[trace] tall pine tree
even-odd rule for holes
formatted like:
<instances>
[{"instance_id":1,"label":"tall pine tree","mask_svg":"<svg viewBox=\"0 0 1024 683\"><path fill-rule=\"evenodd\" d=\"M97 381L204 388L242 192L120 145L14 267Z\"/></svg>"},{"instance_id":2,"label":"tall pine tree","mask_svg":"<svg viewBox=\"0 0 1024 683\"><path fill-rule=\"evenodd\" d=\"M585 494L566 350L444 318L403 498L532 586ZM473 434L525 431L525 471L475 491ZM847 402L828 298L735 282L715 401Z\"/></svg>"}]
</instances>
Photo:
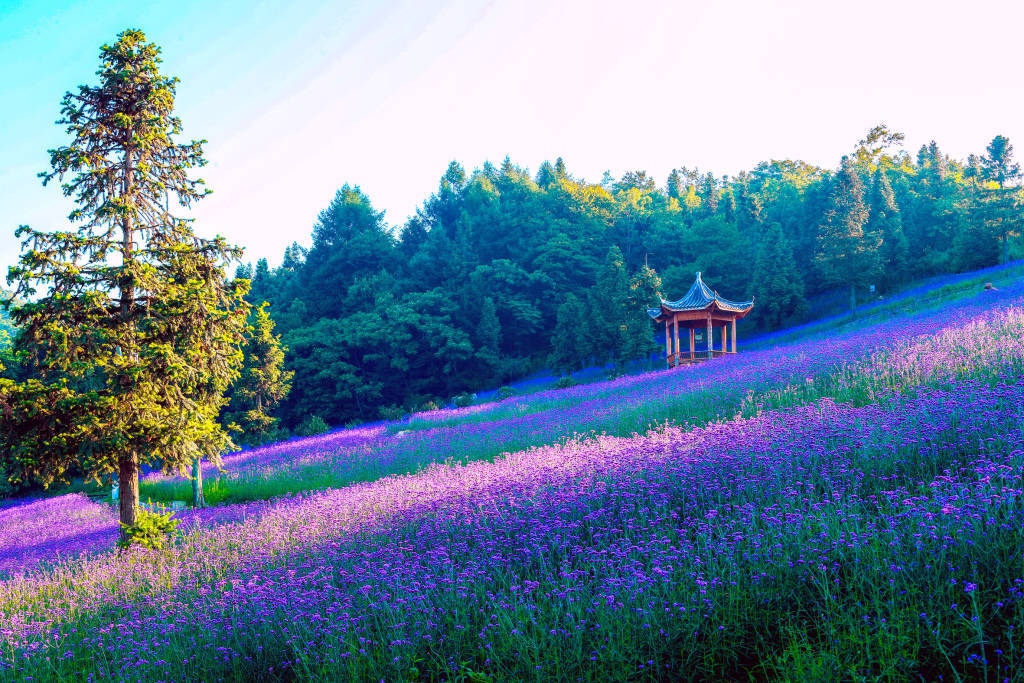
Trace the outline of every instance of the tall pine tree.
<instances>
[{"instance_id":1,"label":"tall pine tree","mask_svg":"<svg viewBox=\"0 0 1024 683\"><path fill-rule=\"evenodd\" d=\"M903 230L902 219L887 172L882 168L877 168L874 173L870 206L870 215L865 234L872 235L880 241L879 252L880 279L883 287L889 289L905 281L909 276L909 243Z\"/></svg>"},{"instance_id":2,"label":"tall pine tree","mask_svg":"<svg viewBox=\"0 0 1024 683\"><path fill-rule=\"evenodd\" d=\"M754 312L762 327L773 329L793 320L806 313L806 301L804 295L804 283L796 264L791 246L777 221L765 226L755 265L753 280L754 295L759 303Z\"/></svg>"},{"instance_id":3,"label":"tall pine tree","mask_svg":"<svg viewBox=\"0 0 1024 683\"><path fill-rule=\"evenodd\" d=\"M588 353L602 363L610 361L617 365L622 362L626 338L629 298L630 292L627 274L622 253L617 246L612 246L607 253L603 267L599 270L595 286L591 289L588 297L587 334Z\"/></svg>"},{"instance_id":4,"label":"tall pine tree","mask_svg":"<svg viewBox=\"0 0 1024 683\"><path fill-rule=\"evenodd\" d=\"M159 74L159 51L140 31L128 30L100 50L99 86L84 86L64 96L61 112L72 142L50 152L52 172L42 174L45 182L61 179L63 192L78 204L69 217L76 227L52 234L21 227L17 233L25 238L19 263L8 276L30 302L14 308L13 317L22 328L20 347L35 360L39 379L0 385L4 410L2 435L9 467L19 479L49 483L79 472L91 479L119 478L122 533L137 522L139 470L144 465L183 473L202 456L215 461L232 442L217 422L227 386L237 377L246 325L245 282L226 280L225 262L241 252L222 241L197 238L189 220L170 213L172 205L186 208L206 194L202 181L190 178L189 169L205 164L201 141L177 142L183 126L173 111L176 80Z\"/></svg>"},{"instance_id":5,"label":"tall pine tree","mask_svg":"<svg viewBox=\"0 0 1024 683\"><path fill-rule=\"evenodd\" d=\"M984 192L983 199L985 205L980 207L984 223L998 238L1001 244L1000 263L1006 263L1009 259L1009 241L1012 233L1019 231L1021 223L1020 214L1020 200L1017 187L1007 187L1008 184L1015 184L1021 177L1020 165L1014 161L1014 150L1006 136L996 135L986 149L986 154L981 160L983 178L997 184L998 189Z\"/></svg>"},{"instance_id":6,"label":"tall pine tree","mask_svg":"<svg viewBox=\"0 0 1024 683\"><path fill-rule=\"evenodd\" d=\"M862 180L848 157L844 157L840 169L833 182L829 208L818 230L815 258L823 280L826 284L847 286L849 290L851 312L856 311L856 290L874 277L877 270L878 238L864 232L870 214L864 199L864 189Z\"/></svg>"}]
</instances>

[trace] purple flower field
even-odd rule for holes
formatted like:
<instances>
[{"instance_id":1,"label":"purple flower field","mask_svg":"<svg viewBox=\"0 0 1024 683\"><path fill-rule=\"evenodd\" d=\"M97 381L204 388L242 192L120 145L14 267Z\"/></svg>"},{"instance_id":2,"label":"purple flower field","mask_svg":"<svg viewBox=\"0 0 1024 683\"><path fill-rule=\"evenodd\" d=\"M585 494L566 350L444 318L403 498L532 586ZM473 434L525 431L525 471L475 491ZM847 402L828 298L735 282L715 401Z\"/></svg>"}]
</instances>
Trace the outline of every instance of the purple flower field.
<instances>
[{"instance_id":1,"label":"purple flower field","mask_svg":"<svg viewBox=\"0 0 1024 683\"><path fill-rule=\"evenodd\" d=\"M0 585L0 679L223 680L918 680L1019 680L1024 674L1024 599L1024 402L1021 291L1003 292L949 308L700 366L539 395L490 408L495 420L480 421L483 410L449 416L448 426L397 434L380 425L247 451L225 460L228 471L273 476L317 465L354 473L378 456L377 477L347 486L189 513L182 536L168 551L99 552L114 539L113 513L76 495L0 508L0 569L11 573ZM487 439L498 449L464 455Z\"/></svg>"},{"instance_id":2,"label":"purple flower field","mask_svg":"<svg viewBox=\"0 0 1024 683\"><path fill-rule=\"evenodd\" d=\"M750 413L751 406L777 404L779 391L810 395L796 398L802 403L823 396L834 396L846 386L808 392L807 380L842 382L887 372L893 384L909 384L956 375L960 356L916 342L944 330L961 330L996 319L1011 329L1001 330L1000 345L980 347L989 357L975 359L967 374L1013 363L1024 357L1024 324L1019 315L1007 323L1005 310L1024 301L1024 282L998 292L988 292L955 306L850 329L829 337L817 336L800 342L740 354L725 360L509 399L500 402L412 416L420 428L407 432L404 424L376 425L263 447L225 457L222 484L244 490L258 482L258 497L265 497L268 479L286 482L282 492L307 490L303 482L317 482L315 487L340 486L394 474L413 473L434 462L487 458L584 434L601 433L625 436L646 431L666 422L698 425ZM160 487L172 482L162 475L151 475L143 485L143 494L165 500L186 498L182 480L166 494ZM208 477L217 471L208 466Z\"/></svg>"},{"instance_id":3,"label":"purple flower field","mask_svg":"<svg viewBox=\"0 0 1024 683\"><path fill-rule=\"evenodd\" d=\"M116 540L118 529L117 513L110 507L92 502L83 494L69 494L58 497L26 500L0 508L0 575L33 567L39 560L51 560L58 557L71 558L92 550L109 550Z\"/></svg>"}]
</instances>

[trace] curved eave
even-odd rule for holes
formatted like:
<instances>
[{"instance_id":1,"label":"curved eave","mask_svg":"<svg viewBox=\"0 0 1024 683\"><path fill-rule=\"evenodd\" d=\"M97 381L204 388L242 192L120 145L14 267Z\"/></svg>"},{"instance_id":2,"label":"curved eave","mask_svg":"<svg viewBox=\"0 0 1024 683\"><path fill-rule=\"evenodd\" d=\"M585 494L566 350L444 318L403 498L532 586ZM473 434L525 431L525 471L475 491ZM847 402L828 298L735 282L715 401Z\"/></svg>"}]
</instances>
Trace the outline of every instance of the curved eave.
<instances>
[{"instance_id":1,"label":"curved eave","mask_svg":"<svg viewBox=\"0 0 1024 683\"><path fill-rule=\"evenodd\" d=\"M716 297L703 306L678 306L679 302L667 302L663 300L659 309L647 309L648 313L656 323L670 319L674 313L707 311L710 316L716 313L723 313L738 319L745 317L752 309L754 304L753 300L746 302L733 302Z\"/></svg>"}]
</instances>

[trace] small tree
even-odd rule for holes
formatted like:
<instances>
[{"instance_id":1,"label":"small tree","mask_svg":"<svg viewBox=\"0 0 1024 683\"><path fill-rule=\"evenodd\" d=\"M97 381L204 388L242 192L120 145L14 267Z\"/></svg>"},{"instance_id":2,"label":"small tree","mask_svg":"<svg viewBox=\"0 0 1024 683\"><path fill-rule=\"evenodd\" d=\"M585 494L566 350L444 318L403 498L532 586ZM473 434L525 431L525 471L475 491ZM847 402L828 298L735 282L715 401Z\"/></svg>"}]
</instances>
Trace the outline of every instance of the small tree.
<instances>
[{"instance_id":1,"label":"small tree","mask_svg":"<svg viewBox=\"0 0 1024 683\"><path fill-rule=\"evenodd\" d=\"M40 379L0 384L0 400L4 404L2 437L15 478L48 484L77 471L94 480L118 477L122 530L137 526L139 466L146 465L183 473L203 456L215 461L232 442L217 422L227 386L237 377L246 326L245 281L227 281L226 262L241 255L221 238L206 240L194 235L190 220L171 214L174 206L186 208L206 194L202 181L189 178L188 170L204 164L201 141L177 143L182 123L173 113L176 80L159 74L159 51L140 31L127 30L111 45L101 47L99 83L64 95L61 112L72 142L50 152L52 171L40 174L45 184L57 177L78 206L68 217L78 226L68 231L48 233L20 227L24 252L8 276L28 302L13 308L13 318L22 328L19 351L35 365Z\"/></svg>"},{"instance_id":2,"label":"small tree","mask_svg":"<svg viewBox=\"0 0 1024 683\"><path fill-rule=\"evenodd\" d=\"M654 326L648 310L659 306L662 282L656 271L645 264L630 280L626 316L626 330L623 355L626 359L636 359L647 358L659 348L654 336Z\"/></svg>"},{"instance_id":3,"label":"small tree","mask_svg":"<svg viewBox=\"0 0 1024 683\"><path fill-rule=\"evenodd\" d=\"M242 432L244 442L250 444L258 443L274 429L279 419L269 415L289 393L294 373L283 369L285 349L282 345L280 335L274 335L275 324L268 311L269 303L265 302L253 311L249 336L243 349L243 363L240 376L231 391L228 409L225 415L227 422L237 424Z\"/></svg>"}]
</instances>

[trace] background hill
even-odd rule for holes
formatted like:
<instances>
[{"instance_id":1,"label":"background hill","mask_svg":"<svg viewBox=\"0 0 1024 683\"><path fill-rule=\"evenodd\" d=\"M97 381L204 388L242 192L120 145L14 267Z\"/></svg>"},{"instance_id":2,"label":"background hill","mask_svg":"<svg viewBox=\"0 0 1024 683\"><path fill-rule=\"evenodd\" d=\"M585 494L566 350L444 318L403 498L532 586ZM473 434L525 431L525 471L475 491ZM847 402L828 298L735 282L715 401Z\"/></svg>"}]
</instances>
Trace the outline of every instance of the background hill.
<instances>
[{"instance_id":1,"label":"background hill","mask_svg":"<svg viewBox=\"0 0 1024 683\"><path fill-rule=\"evenodd\" d=\"M933 142L913 155L889 151L902 137L879 126L861 140L835 171L795 161L769 161L731 179L680 167L661 184L641 170L594 183L574 176L560 158L532 174L508 160L469 172L453 161L414 218L399 228L389 225L358 186L345 185L318 217L309 249L294 243L274 270L263 259L239 272L253 280L252 302L268 301L288 348L287 367L295 372L294 388L279 413L290 427L315 414L333 425L370 420L447 400L456 393L496 386L550 365L561 372L646 357L658 348L642 310L660 292L669 299L683 295L698 269L721 295L736 299L757 296L754 314L741 323L740 340L848 306L850 299L888 294L919 278L994 265L1020 255L1018 192L1010 186L1018 173L1008 141L998 136L984 153L962 161L951 159Z\"/></svg>"}]
</instances>

